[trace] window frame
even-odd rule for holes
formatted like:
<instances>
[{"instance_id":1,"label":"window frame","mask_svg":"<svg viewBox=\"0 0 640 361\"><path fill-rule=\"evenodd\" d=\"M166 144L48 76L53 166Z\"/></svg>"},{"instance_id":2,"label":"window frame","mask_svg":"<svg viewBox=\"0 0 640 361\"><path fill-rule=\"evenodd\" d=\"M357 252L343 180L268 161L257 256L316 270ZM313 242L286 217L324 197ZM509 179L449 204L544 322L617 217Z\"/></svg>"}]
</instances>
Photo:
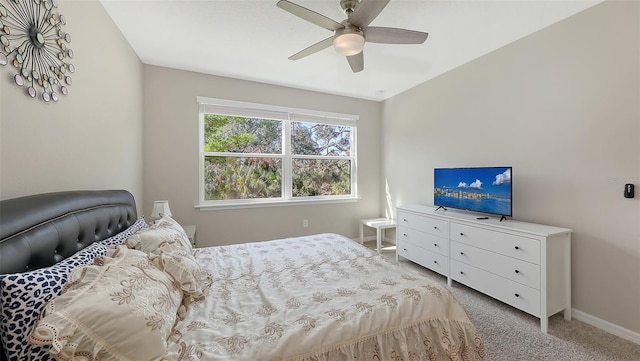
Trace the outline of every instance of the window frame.
<instances>
[{"instance_id":1,"label":"window frame","mask_svg":"<svg viewBox=\"0 0 640 361\"><path fill-rule=\"evenodd\" d=\"M198 115L198 126L199 200L196 207L202 210L211 209L226 209L252 207L261 207L303 204L354 202L359 200L357 182L357 124L359 119L358 115L320 111L212 98L198 96L196 100L199 106ZM235 157L259 157L282 158L282 198L266 198L223 200L205 200L205 183L204 178L205 160L206 156L226 156ZM204 152L204 114L214 114L275 120L282 121L282 154L259 153ZM293 171L292 167L293 159L346 159L351 161L351 193L347 195L340 195L293 197ZM342 126L350 126L350 156L295 155L291 153L291 122L301 122Z\"/></svg>"}]
</instances>

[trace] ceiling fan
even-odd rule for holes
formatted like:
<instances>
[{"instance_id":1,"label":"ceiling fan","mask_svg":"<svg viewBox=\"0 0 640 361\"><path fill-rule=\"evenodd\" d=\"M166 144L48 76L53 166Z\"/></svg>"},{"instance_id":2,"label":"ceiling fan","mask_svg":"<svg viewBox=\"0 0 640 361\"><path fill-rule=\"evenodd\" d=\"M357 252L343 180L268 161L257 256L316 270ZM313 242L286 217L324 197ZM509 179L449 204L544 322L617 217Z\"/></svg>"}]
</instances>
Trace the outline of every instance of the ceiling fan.
<instances>
[{"instance_id":1,"label":"ceiling fan","mask_svg":"<svg viewBox=\"0 0 640 361\"><path fill-rule=\"evenodd\" d=\"M347 19L339 23L325 16L286 0L279 0L277 6L309 22L334 32L334 35L312 45L289 57L290 60L297 60L315 53L332 45L339 54L346 56L351 69L355 73L364 70L364 62L363 49L365 42L393 44L422 44L427 39L428 33L404 29L384 27L369 27L370 23L375 19L391 0L340 0L340 5L347 15Z\"/></svg>"}]
</instances>

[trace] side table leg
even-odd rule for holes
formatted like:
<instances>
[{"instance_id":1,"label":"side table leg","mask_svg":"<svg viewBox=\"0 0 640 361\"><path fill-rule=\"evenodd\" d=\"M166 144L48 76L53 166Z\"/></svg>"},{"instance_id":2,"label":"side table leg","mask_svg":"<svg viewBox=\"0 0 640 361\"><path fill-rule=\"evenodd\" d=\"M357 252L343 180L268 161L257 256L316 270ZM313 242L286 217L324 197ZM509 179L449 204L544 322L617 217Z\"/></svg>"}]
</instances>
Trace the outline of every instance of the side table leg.
<instances>
[{"instance_id":1,"label":"side table leg","mask_svg":"<svg viewBox=\"0 0 640 361\"><path fill-rule=\"evenodd\" d=\"M377 251L379 253L381 253L382 234L382 230L379 226L375 229L377 230L376 233Z\"/></svg>"},{"instance_id":2,"label":"side table leg","mask_svg":"<svg viewBox=\"0 0 640 361\"><path fill-rule=\"evenodd\" d=\"M364 232L363 227L364 229L364 225L361 221L359 227L359 236L360 244L363 244L364 240Z\"/></svg>"}]
</instances>

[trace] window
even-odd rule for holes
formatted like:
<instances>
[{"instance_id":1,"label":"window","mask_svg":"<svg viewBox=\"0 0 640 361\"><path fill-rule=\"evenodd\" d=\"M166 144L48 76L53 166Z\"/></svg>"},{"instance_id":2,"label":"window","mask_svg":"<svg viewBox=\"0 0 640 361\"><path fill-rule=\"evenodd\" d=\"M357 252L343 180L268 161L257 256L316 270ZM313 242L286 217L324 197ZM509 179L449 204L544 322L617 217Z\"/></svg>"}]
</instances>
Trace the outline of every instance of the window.
<instances>
[{"instance_id":1,"label":"window","mask_svg":"<svg viewBox=\"0 0 640 361\"><path fill-rule=\"evenodd\" d=\"M319 202L355 200L357 196L356 173L356 115L321 112L199 97L200 110L200 207L231 207L303 202Z\"/></svg>"}]
</instances>

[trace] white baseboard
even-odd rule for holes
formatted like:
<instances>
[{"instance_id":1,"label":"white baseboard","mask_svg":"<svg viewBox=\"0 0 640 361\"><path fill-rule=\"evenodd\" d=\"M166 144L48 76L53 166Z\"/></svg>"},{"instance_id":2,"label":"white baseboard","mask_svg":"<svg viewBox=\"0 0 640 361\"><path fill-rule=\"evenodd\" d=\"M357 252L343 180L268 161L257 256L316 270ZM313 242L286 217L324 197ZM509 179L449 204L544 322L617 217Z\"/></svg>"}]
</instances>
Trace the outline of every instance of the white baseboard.
<instances>
[{"instance_id":1,"label":"white baseboard","mask_svg":"<svg viewBox=\"0 0 640 361\"><path fill-rule=\"evenodd\" d=\"M637 344L640 344L640 333L635 332L596 317L581 311L572 308L572 317L580 321L584 322L602 330Z\"/></svg>"},{"instance_id":2,"label":"white baseboard","mask_svg":"<svg viewBox=\"0 0 640 361\"><path fill-rule=\"evenodd\" d=\"M376 236L366 236L362 238L364 242L372 241L376 241ZM384 239L384 242L395 245L396 244L396 240L388 237ZM354 238L351 240L358 242L359 242L359 238Z\"/></svg>"},{"instance_id":3,"label":"white baseboard","mask_svg":"<svg viewBox=\"0 0 640 361\"><path fill-rule=\"evenodd\" d=\"M363 241L366 242L370 241L374 241L376 240L376 236L365 236L364 238L363 236ZM353 238L352 240L356 242L360 242L360 239L358 238Z\"/></svg>"}]
</instances>

